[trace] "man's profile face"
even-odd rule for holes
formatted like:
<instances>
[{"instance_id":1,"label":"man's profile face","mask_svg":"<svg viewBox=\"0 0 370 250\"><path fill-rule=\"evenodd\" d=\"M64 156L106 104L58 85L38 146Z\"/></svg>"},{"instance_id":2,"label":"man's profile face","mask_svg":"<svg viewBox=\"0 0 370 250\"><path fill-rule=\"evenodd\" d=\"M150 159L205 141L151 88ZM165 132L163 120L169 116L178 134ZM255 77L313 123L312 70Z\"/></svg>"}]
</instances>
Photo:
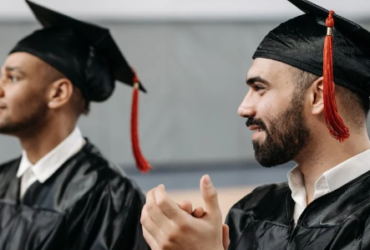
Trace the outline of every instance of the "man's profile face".
<instances>
[{"instance_id":1,"label":"man's profile face","mask_svg":"<svg viewBox=\"0 0 370 250\"><path fill-rule=\"evenodd\" d=\"M14 53L8 56L1 69L0 86L0 133L16 135L32 128L39 126L46 118L47 109L46 96L46 90L47 86L43 80L44 74L43 70L44 62L28 53L18 52L20 53Z\"/></svg>"},{"instance_id":2,"label":"man's profile face","mask_svg":"<svg viewBox=\"0 0 370 250\"><path fill-rule=\"evenodd\" d=\"M290 66L280 62L268 59L256 58L248 73L247 82L250 88L239 108L238 112L240 116L248 118L247 125L253 132L252 140L255 152L256 160L263 166L269 167L285 163L295 158L306 144L308 143L310 136L304 113L304 95L297 87L297 79L294 69Z\"/></svg>"}]
</instances>

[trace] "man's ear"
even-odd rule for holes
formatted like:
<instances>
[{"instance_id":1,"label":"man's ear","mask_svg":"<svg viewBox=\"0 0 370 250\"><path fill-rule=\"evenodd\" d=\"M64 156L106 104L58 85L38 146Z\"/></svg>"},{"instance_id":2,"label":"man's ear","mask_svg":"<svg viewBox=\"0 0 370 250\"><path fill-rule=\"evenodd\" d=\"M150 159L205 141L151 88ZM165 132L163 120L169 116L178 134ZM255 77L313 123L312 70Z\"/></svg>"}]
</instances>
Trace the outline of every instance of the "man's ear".
<instances>
[{"instance_id":1,"label":"man's ear","mask_svg":"<svg viewBox=\"0 0 370 250\"><path fill-rule=\"evenodd\" d=\"M74 87L70 80L66 78L62 78L52 83L49 88L48 95L48 106L50 109L54 109L62 107L64 105L69 102L73 95L73 91Z\"/></svg>"},{"instance_id":2,"label":"man's ear","mask_svg":"<svg viewBox=\"0 0 370 250\"><path fill-rule=\"evenodd\" d=\"M312 83L312 84L308 90L308 98L311 109L311 113L314 115L318 115L323 113L324 111L324 105L323 86L323 77L320 77Z\"/></svg>"}]
</instances>

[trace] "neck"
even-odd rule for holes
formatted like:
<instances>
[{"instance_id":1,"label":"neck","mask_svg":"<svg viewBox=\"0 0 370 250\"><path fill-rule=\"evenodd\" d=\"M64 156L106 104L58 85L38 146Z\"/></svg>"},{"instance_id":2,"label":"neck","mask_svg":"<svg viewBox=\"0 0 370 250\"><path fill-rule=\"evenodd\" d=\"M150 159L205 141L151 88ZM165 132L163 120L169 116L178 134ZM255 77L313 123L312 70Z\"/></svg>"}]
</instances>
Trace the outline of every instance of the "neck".
<instances>
[{"instance_id":1,"label":"neck","mask_svg":"<svg viewBox=\"0 0 370 250\"><path fill-rule=\"evenodd\" d=\"M369 149L370 149L370 144L366 129L365 129L360 133L353 133L346 141L341 143L326 134L327 135L318 135L317 138L312 140L309 147L303 150L297 158L296 161L304 177L306 193L307 195L307 204L311 203L313 200L315 188L315 184L318 178L325 172L339 164Z\"/></svg>"},{"instance_id":2,"label":"neck","mask_svg":"<svg viewBox=\"0 0 370 250\"><path fill-rule=\"evenodd\" d=\"M20 140L22 147L25 151L30 162L34 164L40 160L44 156L52 150L59 144L67 137L72 133L76 125L75 122L68 124L60 119L55 119L40 127L36 128L33 132L29 131L24 135L18 136Z\"/></svg>"}]
</instances>

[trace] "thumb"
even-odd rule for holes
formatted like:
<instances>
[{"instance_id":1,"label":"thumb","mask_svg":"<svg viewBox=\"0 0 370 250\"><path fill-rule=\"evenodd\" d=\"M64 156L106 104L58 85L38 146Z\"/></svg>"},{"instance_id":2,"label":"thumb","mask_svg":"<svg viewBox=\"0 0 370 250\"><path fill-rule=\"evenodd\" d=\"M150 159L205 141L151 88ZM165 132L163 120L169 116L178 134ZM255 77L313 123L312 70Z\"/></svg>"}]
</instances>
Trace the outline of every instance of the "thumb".
<instances>
[{"instance_id":1,"label":"thumb","mask_svg":"<svg viewBox=\"0 0 370 250\"><path fill-rule=\"evenodd\" d=\"M207 213L209 213L221 215L221 213L220 208L218 202L217 191L213 185L213 184L209 175L204 175L206 176L203 176L200 182L200 188L201 192L205 205L205 209Z\"/></svg>"}]
</instances>

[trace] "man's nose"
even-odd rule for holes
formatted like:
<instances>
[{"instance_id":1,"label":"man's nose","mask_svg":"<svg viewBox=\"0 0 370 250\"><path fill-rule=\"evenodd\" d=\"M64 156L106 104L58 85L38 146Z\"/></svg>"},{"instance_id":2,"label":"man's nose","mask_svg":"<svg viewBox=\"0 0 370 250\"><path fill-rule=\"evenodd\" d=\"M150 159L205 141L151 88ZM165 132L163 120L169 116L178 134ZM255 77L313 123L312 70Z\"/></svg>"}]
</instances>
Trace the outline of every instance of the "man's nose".
<instances>
[{"instance_id":1,"label":"man's nose","mask_svg":"<svg viewBox=\"0 0 370 250\"><path fill-rule=\"evenodd\" d=\"M251 92L248 92L248 93L243 100L238 109L238 112L239 116L246 118L250 118L255 116L256 112L255 108L255 104L253 100L253 97Z\"/></svg>"}]
</instances>

